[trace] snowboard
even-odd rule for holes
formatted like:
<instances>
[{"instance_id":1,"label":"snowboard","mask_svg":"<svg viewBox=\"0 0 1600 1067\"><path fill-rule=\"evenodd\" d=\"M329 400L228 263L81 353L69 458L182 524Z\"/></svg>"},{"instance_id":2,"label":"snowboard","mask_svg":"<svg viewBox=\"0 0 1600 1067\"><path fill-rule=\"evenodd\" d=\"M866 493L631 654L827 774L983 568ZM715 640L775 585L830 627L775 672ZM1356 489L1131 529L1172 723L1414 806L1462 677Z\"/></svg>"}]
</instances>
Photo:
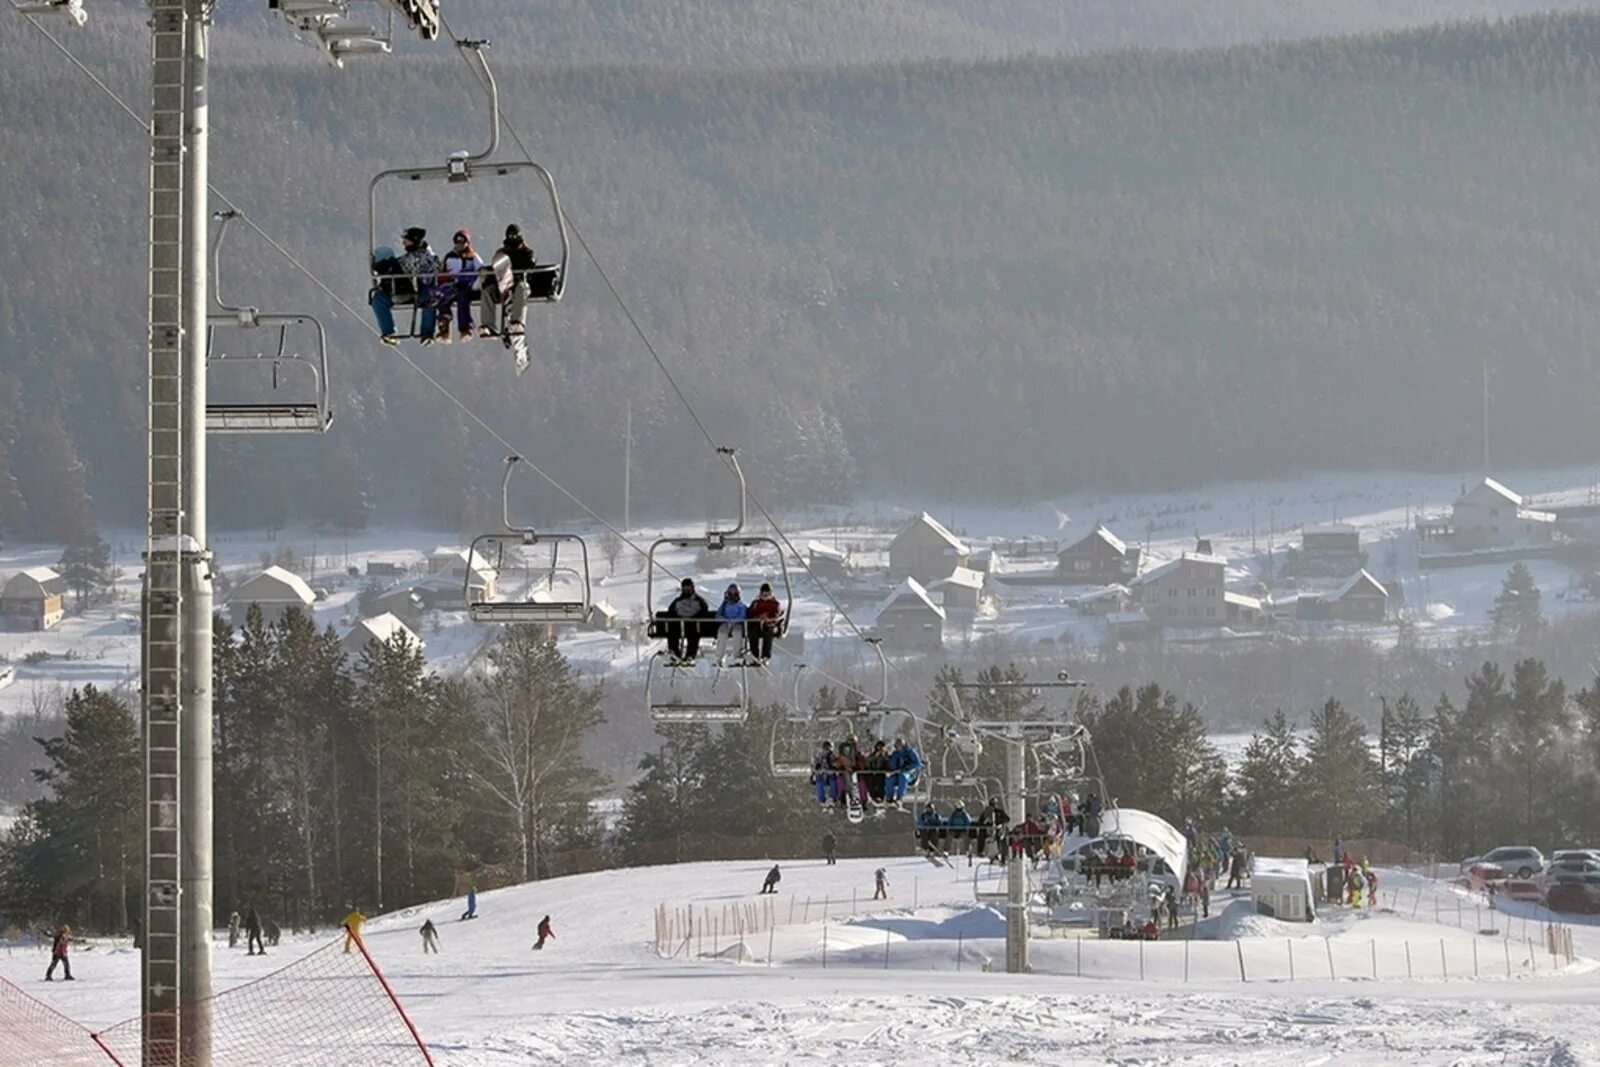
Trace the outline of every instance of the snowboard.
<instances>
[{"instance_id":1,"label":"snowboard","mask_svg":"<svg viewBox=\"0 0 1600 1067\"><path fill-rule=\"evenodd\" d=\"M860 801L854 773L846 776L845 786L846 814L847 821L853 825L861 823L864 819L865 813Z\"/></svg>"},{"instance_id":2,"label":"snowboard","mask_svg":"<svg viewBox=\"0 0 1600 1067\"><path fill-rule=\"evenodd\" d=\"M509 324L500 331L503 345L514 354L516 373L519 377L528 369L530 362L525 333L512 331L518 328ZM491 270L503 305L510 297L515 284L514 272L509 257L503 254L496 254L491 263Z\"/></svg>"}]
</instances>

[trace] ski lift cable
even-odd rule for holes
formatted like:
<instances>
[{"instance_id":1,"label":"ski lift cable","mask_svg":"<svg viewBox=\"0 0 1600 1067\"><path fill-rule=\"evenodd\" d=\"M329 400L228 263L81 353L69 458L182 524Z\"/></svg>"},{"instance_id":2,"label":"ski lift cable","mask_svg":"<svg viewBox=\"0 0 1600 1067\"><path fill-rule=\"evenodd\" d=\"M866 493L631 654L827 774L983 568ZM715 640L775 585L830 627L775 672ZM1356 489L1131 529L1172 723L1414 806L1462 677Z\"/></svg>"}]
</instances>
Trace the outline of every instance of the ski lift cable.
<instances>
[{"instance_id":1,"label":"ski lift cable","mask_svg":"<svg viewBox=\"0 0 1600 1067\"><path fill-rule=\"evenodd\" d=\"M490 437L513 454L521 455L525 464L572 503L638 554L648 559L647 551L618 529L531 459L527 450L517 448L466 403L401 349L396 347L388 349L400 358ZM353 306L266 231L230 197L213 183L208 183L209 190L252 231L339 306L376 337L378 329L369 317ZM21 14L74 65L146 132L150 129L148 121L97 75L32 15L18 10ZM664 564L656 563L670 577L678 577ZM11 6L17 10L18 0L10 0Z\"/></svg>"},{"instance_id":2,"label":"ski lift cable","mask_svg":"<svg viewBox=\"0 0 1600 1067\"><path fill-rule=\"evenodd\" d=\"M569 208L566 219L574 237L663 377L711 448L715 451L721 447L673 374L658 349L586 239ZM857 637L865 642L867 634L815 572L761 500L752 490L747 497L771 528L775 536L794 558ZM519 128L509 115L502 113L502 123L529 162L535 162L533 155ZM441 32L455 44L460 41L447 19L441 14ZM934 706L954 719L956 712L936 700ZM891 663L891 668L909 683L909 679L899 667Z\"/></svg>"}]
</instances>

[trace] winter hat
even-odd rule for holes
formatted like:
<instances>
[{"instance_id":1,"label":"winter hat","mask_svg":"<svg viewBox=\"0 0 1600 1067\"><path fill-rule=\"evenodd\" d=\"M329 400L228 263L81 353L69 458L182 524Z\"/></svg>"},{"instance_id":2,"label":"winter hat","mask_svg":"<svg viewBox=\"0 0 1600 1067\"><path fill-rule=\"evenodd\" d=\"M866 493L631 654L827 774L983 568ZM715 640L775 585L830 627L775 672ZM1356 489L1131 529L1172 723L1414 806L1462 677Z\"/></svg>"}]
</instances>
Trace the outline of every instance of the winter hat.
<instances>
[{"instance_id":1,"label":"winter hat","mask_svg":"<svg viewBox=\"0 0 1600 1067\"><path fill-rule=\"evenodd\" d=\"M506 227L504 236L508 240L515 238L520 239L522 235L519 225L513 223Z\"/></svg>"},{"instance_id":2,"label":"winter hat","mask_svg":"<svg viewBox=\"0 0 1600 1067\"><path fill-rule=\"evenodd\" d=\"M740 596L740 589L736 583L728 586L725 592L725 598L730 597L736 599Z\"/></svg>"},{"instance_id":3,"label":"winter hat","mask_svg":"<svg viewBox=\"0 0 1600 1067\"><path fill-rule=\"evenodd\" d=\"M770 583L762 583L760 587L759 592L764 594L773 592Z\"/></svg>"},{"instance_id":4,"label":"winter hat","mask_svg":"<svg viewBox=\"0 0 1600 1067\"><path fill-rule=\"evenodd\" d=\"M426 236L426 232L425 228L419 227L410 227L401 232L403 237L418 241L424 240Z\"/></svg>"}]
</instances>

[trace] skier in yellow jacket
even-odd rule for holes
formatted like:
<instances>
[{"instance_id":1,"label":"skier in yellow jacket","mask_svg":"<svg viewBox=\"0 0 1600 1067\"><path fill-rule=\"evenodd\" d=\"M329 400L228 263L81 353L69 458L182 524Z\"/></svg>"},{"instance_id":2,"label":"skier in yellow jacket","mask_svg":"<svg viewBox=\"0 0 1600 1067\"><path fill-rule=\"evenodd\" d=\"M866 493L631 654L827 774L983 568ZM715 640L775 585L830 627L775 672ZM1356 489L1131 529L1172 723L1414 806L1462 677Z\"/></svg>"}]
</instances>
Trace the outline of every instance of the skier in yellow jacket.
<instances>
[{"instance_id":1,"label":"skier in yellow jacket","mask_svg":"<svg viewBox=\"0 0 1600 1067\"><path fill-rule=\"evenodd\" d=\"M351 950L352 944L359 938L361 929L365 921L365 917L359 909L351 905L351 910L343 920L341 924L346 929L346 937L344 945L344 953L348 954Z\"/></svg>"}]
</instances>

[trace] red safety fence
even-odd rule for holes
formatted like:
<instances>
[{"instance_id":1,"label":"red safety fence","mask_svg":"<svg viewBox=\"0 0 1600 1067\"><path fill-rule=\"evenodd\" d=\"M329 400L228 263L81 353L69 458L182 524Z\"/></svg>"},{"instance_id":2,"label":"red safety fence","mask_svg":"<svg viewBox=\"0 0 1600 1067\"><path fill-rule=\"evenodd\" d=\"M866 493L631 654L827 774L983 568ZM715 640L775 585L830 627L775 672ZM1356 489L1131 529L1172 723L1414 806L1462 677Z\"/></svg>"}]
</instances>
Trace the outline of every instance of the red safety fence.
<instances>
[{"instance_id":1,"label":"red safety fence","mask_svg":"<svg viewBox=\"0 0 1600 1067\"><path fill-rule=\"evenodd\" d=\"M107 1054L96 1047L90 1031L4 979L0 979L0 1051L3 1062L51 1067L107 1067Z\"/></svg>"},{"instance_id":2,"label":"red safety fence","mask_svg":"<svg viewBox=\"0 0 1600 1067\"><path fill-rule=\"evenodd\" d=\"M431 1055L360 938L341 937L279 970L182 1010L180 1025L190 1031L209 1022L213 1067L347 1067L354 1064L433 1065ZM0 1046L8 1062L67 1067L106 1067L107 1062L125 1067L179 1067L171 1056L142 1057L142 1019L134 1018L94 1034L7 983L0 982ZM27 1055L12 1061L12 1050L22 1050Z\"/></svg>"}]
</instances>

